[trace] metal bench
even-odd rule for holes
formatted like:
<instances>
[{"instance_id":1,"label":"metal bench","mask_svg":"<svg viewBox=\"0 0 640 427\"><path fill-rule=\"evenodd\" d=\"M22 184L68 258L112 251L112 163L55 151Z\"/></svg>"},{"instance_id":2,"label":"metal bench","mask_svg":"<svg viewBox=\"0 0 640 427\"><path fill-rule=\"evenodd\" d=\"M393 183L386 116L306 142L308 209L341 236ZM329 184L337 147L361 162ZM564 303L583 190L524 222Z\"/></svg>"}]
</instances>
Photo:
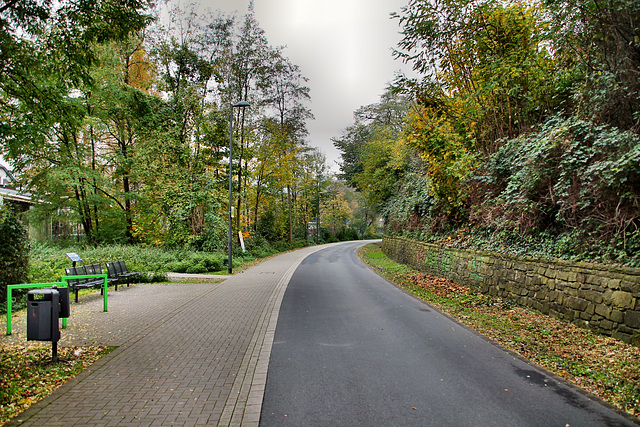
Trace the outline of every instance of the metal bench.
<instances>
[{"instance_id":1,"label":"metal bench","mask_svg":"<svg viewBox=\"0 0 640 427\"><path fill-rule=\"evenodd\" d=\"M130 278L140 274L139 272L129 272L126 266L125 261L121 260L105 264L107 265L107 267L109 280L115 280L116 282L126 278L127 287L131 286L130 285Z\"/></svg>"},{"instance_id":2,"label":"metal bench","mask_svg":"<svg viewBox=\"0 0 640 427\"><path fill-rule=\"evenodd\" d=\"M105 291L102 288L105 279L99 278L79 278L77 279L67 279L68 284L75 293L75 302L78 303L78 294L80 289L89 288L97 286L101 286L101 293ZM102 269L100 264L93 264L84 266L67 268L65 269L66 275L71 277L76 276L82 276L102 274Z\"/></svg>"}]
</instances>

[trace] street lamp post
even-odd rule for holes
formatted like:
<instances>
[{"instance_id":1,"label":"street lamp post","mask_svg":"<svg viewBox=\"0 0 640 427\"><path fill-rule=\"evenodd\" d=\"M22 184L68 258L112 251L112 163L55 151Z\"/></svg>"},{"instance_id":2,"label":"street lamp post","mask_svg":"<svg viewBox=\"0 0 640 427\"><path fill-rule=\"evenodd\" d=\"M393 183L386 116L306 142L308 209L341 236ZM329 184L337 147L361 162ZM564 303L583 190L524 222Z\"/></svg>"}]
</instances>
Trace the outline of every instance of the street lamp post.
<instances>
[{"instance_id":1,"label":"street lamp post","mask_svg":"<svg viewBox=\"0 0 640 427\"><path fill-rule=\"evenodd\" d=\"M233 107L244 108L250 106L249 102L243 101L238 102L238 103L231 105L230 112L230 134L229 157L229 189L228 196L229 200L228 219L228 273L231 274L233 268L232 263L232 172L233 152L232 148L233 144Z\"/></svg>"},{"instance_id":2,"label":"street lamp post","mask_svg":"<svg viewBox=\"0 0 640 427\"><path fill-rule=\"evenodd\" d=\"M320 244L319 243L320 223L320 212L319 195L320 181L320 177L318 174L317 179L317 201L316 222L316 245Z\"/></svg>"}]
</instances>

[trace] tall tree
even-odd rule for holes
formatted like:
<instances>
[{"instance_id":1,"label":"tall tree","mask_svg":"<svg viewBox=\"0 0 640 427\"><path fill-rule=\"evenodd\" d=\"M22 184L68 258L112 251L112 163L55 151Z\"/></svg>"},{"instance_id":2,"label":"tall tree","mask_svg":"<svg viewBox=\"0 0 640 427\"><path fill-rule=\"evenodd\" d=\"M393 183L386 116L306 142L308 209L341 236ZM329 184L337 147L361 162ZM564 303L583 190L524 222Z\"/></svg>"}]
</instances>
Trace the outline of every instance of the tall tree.
<instances>
[{"instance_id":1,"label":"tall tree","mask_svg":"<svg viewBox=\"0 0 640 427\"><path fill-rule=\"evenodd\" d=\"M549 111L551 100L549 86L555 64L546 48L548 42L541 18L544 13L535 7L516 4L505 6L501 2L490 0L479 2L456 1L448 2L413 0L403 9L404 15L395 15L403 26L403 37L395 56L413 64L414 69L424 76L421 82L413 82L419 104L433 110L438 121L446 120L469 147L484 153L494 152L497 147L494 143L501 138L516 136L541 120Z\"/></svg>"},{"instance_id":2,"label":"tall tree","mask_svg":"<svg viewBox=\"0 0 640 427\"><path fill-rule=\"evenodd\" d=\"M380 102L361 107L354 114L354 124L346 128L341 137L332 139L335 147L341 152L342 162L340 166L341 172L340 177L345 180L356 189L367 192L363 186L368 186L368 175L374 172L372 168L378 155L383 155L380 151L381 146L393 145L398 140L404 137L404 131L411 101L407 95L397 93L390 89L381 96ZM378 205L373 208L380 208L385 196L380 197L376 196L371 199ZM382 188L374 185L369 189L375 193Z\"/></svg>"},{"instance_id":3,"label":"tall tree","mask_svg":"<svg viewBox=\"0 0 640 427\"><path fill-rule=\"evenodd\" d=\"M640 80L637 73L640 68L640 2L633 0L612 0L608 1L594 0L544 0L550 19L549 30L558 62L558 92L557 97L563 100L564 111L603 124L608 123L625 130L632 130L637 134L640 130Z\"/></svg>"},{"instance_id":4,"label":"tall tree","mask_svg":"<svg viewBox=\"0 0 640 427\"><path fill-rule=\"evenodd\" d=\"M87 154L81 128L86 111L77 91L88 91L93 83L90 72L96 61L94 44L126 39L130 32L140 30L148 24L149 18L144 12L150 5L149 1L125 0L39 2L28 0L24 2L9 1L0 6L0 115L3 119L0 128L0 138L4 141L2 154L21 172L20 176L27 186L37 194L51 198L53 208L71 196L77 203L71 206L79 217L88 238L92 239L93 225L88 199L91 189L93 172L86 164Z\"/></svg>"},{"instance_id":5,"label":"tall tree","mask_svg":"<svg viewBox=\"0 0 640 427\"><path fill-rule=\"evenodd\" d=\"M240 221L245 207L244 200L247 196L246 189L250 157L248 144L249 140L245 131L248 115L253 114L260 103L258 88L258 83L264 76L268 69L268 62L271 56L272 49L268 43L264 32L255 17L253 10L253 3L250 3L249 9L240 28L239 37L235 45L228 65L226 85L224 91L227 105L231 105L241 100L248 101L254 106L250 109L244 108L237 109L234 121L238 123L237 130L238 137L232 139L239 142L239 147L235 151L238 165L235 169L237 176L236 227L240 228Z\"/></svg>"},{"instance_id":6,"label":"tall tree","mask_svg":"<svg viewBox=\"0 0 640 427\"><path fill-rule=\"evenodd\" d=\"M273 135L279 140L278 144L282 153L282 158L289 160L281 164L286 175L286 188L289 230L289 244L293 246L295 181L296 167L297 162L291 162L292 158L298 160L298 154L304 144L304 138L307 134L306 120L314 118L310 111L303 103L310 100L309 88L303 85L308 80L302 76L298 67L294 65L280 54L279 50L274 50L271 55L271 60L268 71L263 77L260 83L260 87L264 94L264 103L274 114L272 121L278 128Z\"/></svg>"}]
</instances>

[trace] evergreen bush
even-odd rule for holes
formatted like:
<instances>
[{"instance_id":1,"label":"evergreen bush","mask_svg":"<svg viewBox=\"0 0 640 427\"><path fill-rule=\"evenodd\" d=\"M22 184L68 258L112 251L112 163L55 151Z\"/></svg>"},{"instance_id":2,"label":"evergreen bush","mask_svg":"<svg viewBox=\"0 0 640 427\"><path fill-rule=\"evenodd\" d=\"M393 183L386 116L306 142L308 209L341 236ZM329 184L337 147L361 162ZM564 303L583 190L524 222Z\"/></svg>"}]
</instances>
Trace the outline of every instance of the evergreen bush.
<instances>
[{"instance_id":1,"label":"evergreen bush","mask_svg":"<svg viewBox=\"0 0 640 427\"><path fill-rule=\"evenodd\" d=\"M6 302L7 290L8 285L28 282L29 242L27 232L13 212L5 207L0 207L0 303Z\"/></svg>"}]
</instances>

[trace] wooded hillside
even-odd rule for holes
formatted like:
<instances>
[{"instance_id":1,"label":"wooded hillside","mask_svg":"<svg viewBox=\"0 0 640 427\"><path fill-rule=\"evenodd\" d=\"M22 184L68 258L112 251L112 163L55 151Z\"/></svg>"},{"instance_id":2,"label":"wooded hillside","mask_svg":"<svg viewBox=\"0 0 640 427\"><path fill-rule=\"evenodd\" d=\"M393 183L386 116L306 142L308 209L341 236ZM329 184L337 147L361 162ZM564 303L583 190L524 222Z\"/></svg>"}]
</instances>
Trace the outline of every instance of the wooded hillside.
<instances>
[{"instance_id":1,"label":"wooded hillside","mask_svg":"<svg viewBox=\"0 0 640 427\"><path fill-rule=\"evenodd\" d=\"M640 3L636 0L550 0L530 2L413 0L394 17L401 24L403 37L395 56L413 65L419 79L398 78L379 103L365 107L355 113L355 123L333 142L343 152L342 176L364 193L368 202L386 218L387 232L453 245L626 263L640 266Z\"/></svg>"}]
</instances>

